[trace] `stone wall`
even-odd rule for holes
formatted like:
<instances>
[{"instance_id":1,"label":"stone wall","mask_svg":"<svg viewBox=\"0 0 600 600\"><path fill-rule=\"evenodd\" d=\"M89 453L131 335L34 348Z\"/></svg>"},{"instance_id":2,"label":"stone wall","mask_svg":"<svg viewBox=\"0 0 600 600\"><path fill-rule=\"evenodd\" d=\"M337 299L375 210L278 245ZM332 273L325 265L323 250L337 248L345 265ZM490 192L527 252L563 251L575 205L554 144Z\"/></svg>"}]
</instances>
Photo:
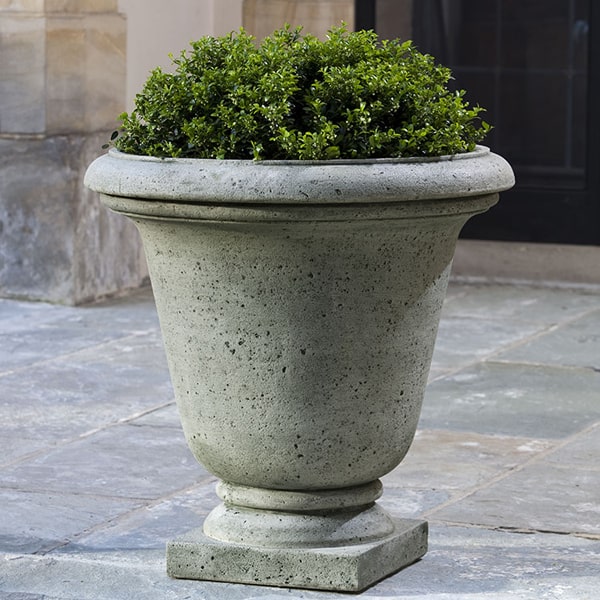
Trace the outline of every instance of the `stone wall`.
<instances>
[{"instance_id":1,"label":"stone wall","mask_svg":"<svg viewBox=\"0 0 600 600\"><path fill-rule=\"evenodd\" d=\"M344 21L350 30L354 28L354 0L244 0L243 9L243 23L248 32L260 39L264 38L277 28L281 27L286 23L294 26L303 25L304 32L323 37L332 26L339 26Z\"/></svg>"},{"instance_id":2,"label":"stone wall","mask_svg":"<svg viewBox=\"0 0 600 600\"><path fill-rule=\"evenodd\" d=\"M117 12L116 0L1 0L0 5L0 186L0 296L76 304L137 287L147 280L147 271L137 232L124 218L111 214L101 206L97 197L82 187L83 173L91 160L102 152L101 147L116 126L116 116L124 110L126 22Z\"/></svg>"}]
</instances>

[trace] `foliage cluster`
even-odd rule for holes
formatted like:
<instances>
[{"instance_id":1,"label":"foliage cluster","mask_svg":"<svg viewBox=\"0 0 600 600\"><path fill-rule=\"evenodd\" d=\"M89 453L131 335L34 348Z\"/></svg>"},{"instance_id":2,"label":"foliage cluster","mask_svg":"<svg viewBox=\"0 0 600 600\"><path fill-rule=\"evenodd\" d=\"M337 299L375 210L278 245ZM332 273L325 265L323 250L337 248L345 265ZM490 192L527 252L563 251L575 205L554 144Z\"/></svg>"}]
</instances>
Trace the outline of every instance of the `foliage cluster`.
<instances>
[{"instance_id":1,"label":"foliage cluster","mask_svg":"<svg viewBox=\"0 0 600 600\"><path fill-rule=\"evenodd\" d=\"M479 118L482 108L470 106L464 97L465 91L450 91L451 70L436 63L433 57L419 52L411 42L381 40L371 31L348 32L344 27L332 28L324 41L286 25L259 44L243 30L220 38L206 37L192 43L190 50L173 59L174 69L171 74L158 68L151 73L130 114L121 114L122 130L114 145L123 152L164 157L284 159L307 159L365 158L445 155L471 151L491 127Z\"/></svg>"}]
</instances>

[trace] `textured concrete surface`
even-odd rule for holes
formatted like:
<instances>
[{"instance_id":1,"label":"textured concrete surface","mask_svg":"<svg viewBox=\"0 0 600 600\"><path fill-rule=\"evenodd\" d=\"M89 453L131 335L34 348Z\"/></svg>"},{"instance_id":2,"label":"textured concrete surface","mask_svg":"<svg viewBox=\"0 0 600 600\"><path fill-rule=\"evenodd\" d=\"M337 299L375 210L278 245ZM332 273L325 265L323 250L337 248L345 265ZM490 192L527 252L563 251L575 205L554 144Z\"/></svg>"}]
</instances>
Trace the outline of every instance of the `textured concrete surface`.
<instances>
[{"instance_id":1,"label":"textured concrete surface","mask_svg":"<svg viewBox=\"0 0 600 600\"><path fill-rule=\"evenodd\" d=\"M312 543L306 547L292 547L288 540L276 547L259 547L253 538L251 544L221 542L205 534L206 525L168 542L167 553L167 573L173 577L228 582L325 590L361 591L387 576L415 562L426 553L428 527L425 521L413 519L390 519L393 524L392 532L384 538L376 537L373 541L356 544L343 543L326 546L322 535L317 538L319 544ZM322 519L324 532L331 528L332 517L326 515ZM290 538L298 529L297 524L292 522L287 531ZM337 524L341 530L346 528L343 519L338 519ZM249 520L246 531L254 532L253 523ZM354 519L346 515L348 522ZM374 509L382 510L376 504ZM357 536L354 529L352 537Z\"/></svg>"},{"instance_id":2,"label":"textured concrete surface","mask_svg":"<svg viewBox=\"0 0 600 600\"><path fill-rule=\"evenodd\" d=\"M379 503L397 518L423 518L430 522L429 551L421 560L356 596L365 599L490 600L596 600L600 586L600 291L507 286L473 286L453 284L445 305L432 371L416 439L403 464L383 478L384 494ZM149 291L123 300L77 308L0 300L0 600L157 600L320 599L349 598L347 594L171 579L166 575L165 542L196 528L219 500L214 491L215 479L194 461L184 441L175 408L152 297Z\"/></svg>"},{"instance_id":3,"label":"textured concrete surface","mask_svg":"<svg viewBox=\"0 0 600 600\"><path fill-rule=\"evenodd\" d=\"M357 592L422 557L427 546L427 524L399 525L363 489L400 465L415 436L456 243L464 221L496 204L499 192L513 186L514 177L508 162L481 145L470 153L419 160L272 161L173 159L133 156L112 150L92 163L85 174L85 186L100 193L105 205L135 221L144 243L170 372L185 437L192 454L211 473L239 490L210 513L201 532L173 541L167 549L167 571L176 577ZM339 503L320 504L331 489Z\"/></svg>"}]
</instances>

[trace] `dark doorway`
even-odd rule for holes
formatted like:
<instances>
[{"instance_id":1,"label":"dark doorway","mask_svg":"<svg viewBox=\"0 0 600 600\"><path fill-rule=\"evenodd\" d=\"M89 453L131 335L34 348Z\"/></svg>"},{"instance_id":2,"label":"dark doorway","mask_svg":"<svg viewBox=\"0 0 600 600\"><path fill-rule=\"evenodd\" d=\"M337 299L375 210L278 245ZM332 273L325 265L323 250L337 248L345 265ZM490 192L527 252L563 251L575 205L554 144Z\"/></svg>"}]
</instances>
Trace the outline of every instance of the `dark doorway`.
<instances>
[{"instance_id":1,"label":"dark doorway","mask_svg":"<svg viewBox=\"0 0 600 600\"><path fill-rule=\"evenodd\" d=\"M511 192L503 194L502 202L488 213L470 221L462 237L515 241L587 244L600 244L600 117L593 107L600 106L600 23L600 3L589 0L413 0L412 5L412 37L421 51L431 53L442 63L452 68L456 87L467 89L470 101L487 107L486 119L496 127L485 142L509 160L515 171L518 183ZM377 1L365 3L377 10ZM388 21L385 35L390 37Z\"/></svg>"}]
</instances>

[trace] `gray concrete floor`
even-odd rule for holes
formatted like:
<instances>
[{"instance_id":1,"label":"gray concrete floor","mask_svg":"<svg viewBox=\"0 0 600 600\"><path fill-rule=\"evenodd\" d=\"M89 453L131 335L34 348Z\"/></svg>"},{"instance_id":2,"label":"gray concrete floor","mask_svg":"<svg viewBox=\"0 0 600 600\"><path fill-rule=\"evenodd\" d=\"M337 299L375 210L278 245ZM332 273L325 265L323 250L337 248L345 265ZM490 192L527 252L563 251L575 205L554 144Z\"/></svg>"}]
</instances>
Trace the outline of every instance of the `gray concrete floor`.
<instances>
[{"instance_id":1,"label":"gray concrete floor","mask_svg":"<svg viewBox=\"0 0 600 600\"><path fill-rule=\"evenodd\" d=\"M380 504L400 517L424 517L430 521L430 550L422 560L358 595L370 599L598 599L600 592L600 291L452 284L447 298L418 434L406 460L384 479L385 492ZM186 446L179 426L151 293L147 292L125 299L79 308L0 300L0 596L1 600L326 599L349 595L169 579L164 568L164 541L199 525L216 502L213 477L194 461Z\"/></svg>"}]
</instances>

